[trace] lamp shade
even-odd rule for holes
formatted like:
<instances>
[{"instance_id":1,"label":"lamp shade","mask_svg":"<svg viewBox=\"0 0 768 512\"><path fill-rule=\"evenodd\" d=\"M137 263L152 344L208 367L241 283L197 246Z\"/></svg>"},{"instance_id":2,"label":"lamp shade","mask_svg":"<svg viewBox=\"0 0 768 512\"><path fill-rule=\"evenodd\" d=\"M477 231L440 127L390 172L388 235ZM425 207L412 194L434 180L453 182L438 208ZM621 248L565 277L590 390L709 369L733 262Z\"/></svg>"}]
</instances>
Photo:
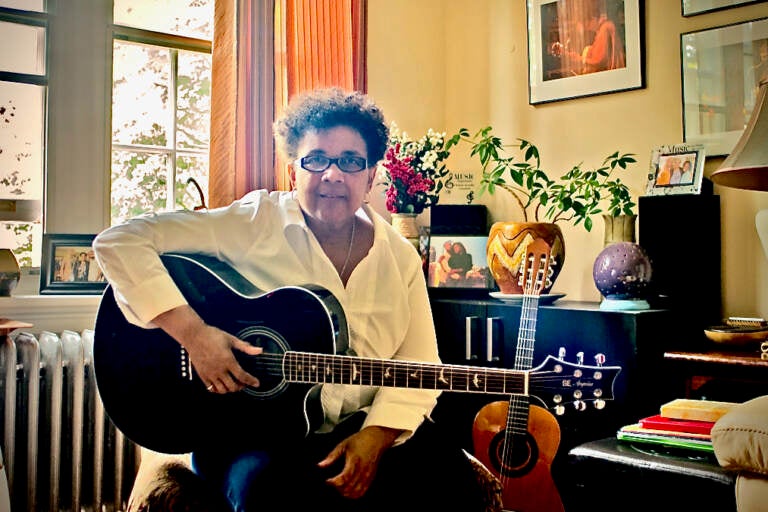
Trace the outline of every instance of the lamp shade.
<instances>
[{"instance_id":1,"label":"lamp shade","mask_svg":"<svg viewBox=\"0 0 768 512\"><path fill-rule=\"evenodd\" d=\"M762 191L768 191L768 80L763 80L760 84L754 108L748 123L744 131L733 150L718 169L711 176L711 180L718 185L735 188Z\"/></svg>"}]
</instances>

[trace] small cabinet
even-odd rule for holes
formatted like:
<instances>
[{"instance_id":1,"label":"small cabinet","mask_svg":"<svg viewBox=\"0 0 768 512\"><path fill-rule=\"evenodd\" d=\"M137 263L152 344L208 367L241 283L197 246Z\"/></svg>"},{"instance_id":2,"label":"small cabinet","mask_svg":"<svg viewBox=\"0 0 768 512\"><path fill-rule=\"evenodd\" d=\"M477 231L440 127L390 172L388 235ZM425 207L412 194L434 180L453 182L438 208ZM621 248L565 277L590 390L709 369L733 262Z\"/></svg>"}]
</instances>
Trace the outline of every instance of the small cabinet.
<instances>
[{"instance_id":1,"label":"small cabinet","mask_svg":"<svg viewBox=\"0 0 768 512\"><path fill-rule=\"evenodd\" d=\"M605 359L604 366L621 366L613 391L614 398L600 411L591 406L582 412L567 408L565 414L557 417L561 428L561 451L586 441L613 435L621 425L658 412L658 405L671 397L666 393L659 372L662 366L664 352L676 337L674 320L669 310L657 309L638 311L602 311L596 302L567 301L562 299L555 304L538 306L532 367L539 366L548 355L562 358L569 362L576 362L580 359L587 365L596 365L595 356L602 355ZM441 357L444 363L513 368L521 317L521 305L506 303L493 299L467 299L432 297L431 302ZM508 400L502 396L469 395L460 393L443 393L435 412L466 444L466 448L471 449L471 434L474 417L482 406L494 400Z\"/></svg>"}]
</instances>

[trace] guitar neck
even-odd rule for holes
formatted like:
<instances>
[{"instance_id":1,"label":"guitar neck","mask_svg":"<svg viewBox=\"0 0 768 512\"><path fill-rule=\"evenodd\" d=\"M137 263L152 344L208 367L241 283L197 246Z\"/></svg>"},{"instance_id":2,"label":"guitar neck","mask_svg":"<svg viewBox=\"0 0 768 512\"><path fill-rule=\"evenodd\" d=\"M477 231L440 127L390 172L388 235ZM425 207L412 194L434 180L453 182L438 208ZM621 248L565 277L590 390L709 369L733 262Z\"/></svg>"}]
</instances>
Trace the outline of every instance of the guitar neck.
<instances>
[{"instance_id":1,"label":"guitar neck","mask_svg":"<svg viewBox=\"0 0 768 512\"><path fill-rule=\"evenodd\" d=\"M534 346L537 324L537 318L539 299L539 295L530 295L526 294L523 298L521 310L521 318L516 351L514 368L521 371L529 369L532 367L534 352Z\"/></svg>"},{"instance_id":2,"label":"guitar neck","mask_svg":"<svg viewBox=\"0 0 768 512\"><path fill-rule=\"evenodd\" d=\"M504 394L516 394L527 393L529 372L515 370L391 360L385 360L338 355L323 354L308 352L288 352L284 355L282 372L288 382L360 385L440 390L475 393Z\"/></svg>"}]
</instances>

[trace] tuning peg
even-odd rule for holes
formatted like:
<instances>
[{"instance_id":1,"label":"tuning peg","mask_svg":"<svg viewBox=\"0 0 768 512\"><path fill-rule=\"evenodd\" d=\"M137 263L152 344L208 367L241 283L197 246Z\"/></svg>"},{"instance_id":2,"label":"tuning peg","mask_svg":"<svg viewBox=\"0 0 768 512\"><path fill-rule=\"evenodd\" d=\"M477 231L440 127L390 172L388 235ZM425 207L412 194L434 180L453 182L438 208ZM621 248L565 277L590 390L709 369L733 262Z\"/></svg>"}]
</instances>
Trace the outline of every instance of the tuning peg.
<instances>
[{"instance_id":1,"label":"tuning peg","mask_svg":"<svg viewBox=\"0 0 768 512\"><path fill-rule=\"evenodd\" d=\"M566 356L566 351L565 347L560 347L558 350L558 358L562 360L564 360Z\"/></svg>"},{"instance_id":2,"label":"tuning peg","mask_svg":"<svg viewBox=\"0 0 768 512\"><path fill-rule=\"evenodd\" d=\"M555 407L555 414L559 416L562 416L565 412L565 407L561 404L560 404Z\"/></svg>"},{"instance_id":3,"label":"tuning peg","mask_svg":"<svg viewBox=\"0 0 768 512\"><path fill-rule=\"evenodd\" d=\"M601 410L605 407L606 403L605 400L601 399L598 399L594 401L594 406L597 410Z\"/></svg>"},{"instance_id":4,"label":"tuning peg","mask_svg":"<svg viewBox=\"0 0 768 512\"><path fill-rule=\"evenodd\" d=\"M601 366L605 363L606 359L605 355L601 353L597 353L594 357L595 362L597 366Z\"/></svg>"},{"instance_id":5,"label":"tuning peg","mask_svg":"<svg viewBox=\"0 0 768 512\"><path fill-rule=\"evenodd\" d=\"M584 401L580 400L576 400L575 402L574 400L574 406L576 410L581 412L582 411L586 410L586 404Z\"/></svg>"},{"instance_id":6,"label":"tuning peg","mask_svg":"<svg viewBox=\"0 0 768 512\"><path fill-rule=\"evenodd\" d=\"M581 351L576 354L576 360L578 365L583 365L584 357L584 353L585 352Z\"/></svg>"}]
</instances>

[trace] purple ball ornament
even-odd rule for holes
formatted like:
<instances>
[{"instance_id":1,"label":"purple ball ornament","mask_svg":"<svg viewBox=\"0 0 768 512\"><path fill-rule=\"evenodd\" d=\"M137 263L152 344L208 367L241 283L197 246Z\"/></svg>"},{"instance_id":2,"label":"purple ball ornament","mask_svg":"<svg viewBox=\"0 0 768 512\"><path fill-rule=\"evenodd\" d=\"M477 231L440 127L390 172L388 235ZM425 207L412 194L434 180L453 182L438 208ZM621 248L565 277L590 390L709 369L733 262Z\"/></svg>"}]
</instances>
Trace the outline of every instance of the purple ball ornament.
<instances>
[{"instance_id":1,"label":"purple ball ornament","mask_svg":"<svg viewBox=\"0 0 768 512\"><path fill-rule=\"evenodd\" d=\"M608 310L641 310L651 308L644 298L651 280L652 270L648 255L640 245L632 242L615 242L605 247L596 258L593 268L593 278L596 286L604 298L599 309Z\"/></svg>"}]
</instances>

